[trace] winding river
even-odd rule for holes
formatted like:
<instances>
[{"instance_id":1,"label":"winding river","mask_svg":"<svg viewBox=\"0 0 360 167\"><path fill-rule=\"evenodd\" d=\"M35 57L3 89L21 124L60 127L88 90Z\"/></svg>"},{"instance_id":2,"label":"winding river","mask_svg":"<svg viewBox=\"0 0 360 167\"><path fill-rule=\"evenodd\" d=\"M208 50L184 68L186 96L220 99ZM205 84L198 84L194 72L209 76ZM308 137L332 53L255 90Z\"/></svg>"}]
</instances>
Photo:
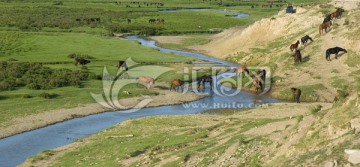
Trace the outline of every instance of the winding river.
<instances>
[{"instance_id":1,"label":"winding river","mask_svg":"<svg viewBox=\"0 0 360 167\"><path fill-rule=\"evenodd\" d=\"M52 125L20 134L8 137L0 140L0 167L10 167L15 166L21 163L29 157L37 154L42 151L52 149L72 143L75 139L83 138L115 125L116 124L130 118L136 118L148 116L169 115L198 114L205 110L199 104L208 104L207 109L214 108L239 108L254 107L258 102L263 103L274 103L278 100L266 97L258 96L244 92L240 92L234 96L222 96L215 93L212 95L199 100L184 104L146 108L144 108L135 112L126 112L127 110L111 112L107 112L74 119ZM163 52L170 52L186 56L191 56L200 59L220 64L226 66L238 66L236 64L199 54L190 52L180 51L162 48L156 46L155 41L142 39L135 36L128 36L128 40L137 40L143 45L149 47L156 48ZM230 88L217 87L216 89L222 89L230 91ZM223 75L231 75L226 73Z\"/></svg>"}]
</instances>

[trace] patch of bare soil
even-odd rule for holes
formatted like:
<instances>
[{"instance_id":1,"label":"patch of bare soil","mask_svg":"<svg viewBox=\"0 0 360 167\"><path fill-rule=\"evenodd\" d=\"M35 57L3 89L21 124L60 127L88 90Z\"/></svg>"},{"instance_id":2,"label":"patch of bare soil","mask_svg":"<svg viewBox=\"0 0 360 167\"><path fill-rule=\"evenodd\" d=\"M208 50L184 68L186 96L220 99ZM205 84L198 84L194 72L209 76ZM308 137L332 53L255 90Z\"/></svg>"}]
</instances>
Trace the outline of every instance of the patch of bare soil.
<instances>
[{"instance_id":1,"label":"patch of bare soil","mask_svg":"<svg viewBox=\"0 0 360 167\"><path fill-rule=\"evenodd\" d=\"M60 122L78 117L82 117L93 114L109 111L109 109L104 107L97 103L93 103L79 106L75 108L54 110L28 116L14 119L13 121L13 125L4 128L0 128L0 138L2 138L23 132L32 130L43 127ZM194 93L187 93L183 94L178 92L170 91L166 90L154 89L161 94L157 96L151 96L152 101L144 107L152 107L166 105L172 105L184 103L196 100L205 97ZM120 104L123 104L127 109L131 108L137 104L142 100L142 97L133 97L119 100Z\"/></svg>"}]
</instances>

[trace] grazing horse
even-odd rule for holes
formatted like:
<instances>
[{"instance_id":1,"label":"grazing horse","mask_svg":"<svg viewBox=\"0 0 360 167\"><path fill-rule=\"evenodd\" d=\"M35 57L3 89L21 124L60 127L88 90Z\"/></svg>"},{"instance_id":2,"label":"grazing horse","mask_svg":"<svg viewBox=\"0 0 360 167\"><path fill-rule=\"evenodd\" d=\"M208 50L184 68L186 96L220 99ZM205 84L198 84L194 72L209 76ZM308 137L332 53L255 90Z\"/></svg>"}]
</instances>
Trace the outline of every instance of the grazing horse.
<instances>
[{"instance_id":1,"label":"grazing horse","mask_svg":"<svg viewBox=\"0 0 360 167\"><path fill-rule=\"evenodd\" d=\"M336 12L331 13L331 19L336 18L340 18L342 14L345 10L341 8L337 8Z\"/></svg>"},{"instance_id":2,"label":"grazing horse","mask_svg":"<svg viewBox=\"0 0 360 167\"><path fill-rule=\"evenodd\" d=\"M234 67L233 72L237 72L237 76L240 77L240 76L244 77L244 75L242 74L249 75L249 69L248 71L247 67L243 66L244 67L235 68Z\"/></svg>"},{"instance_id":3,"label":"grazing horse","mask_svg":"<svg viewBox=\"0 0 360 167\"><path fill-rule=\"evenodd\" d=\"M261 81L263 85L265 83L266 75L266 70L264 69L260 70L257 71L257 76L256 76L260 81L260 83Z\"/></svg>"},{"instance_id":4,"label":"grazing horse","mask_svg":"<svg viewBox=\"0 0 360 167\"><path fill-rule=\"evenodd\" d=\"M291 88L291 89L293 93L294 101L298 103L300 103L301 90L297 88Z\"/></svg>"},{"instance_id":5,"label":"grazing horse","mask_svg":"<svg viewBox=\"0 0 360 167\"><path fill-rule=\"evenodd\" d=\"M300 43L299 40L294 44L291 44L290 49L291 51L296 50L297 50L299 43Z\"/></svg>"},{"instance_id":6,"label":"grazing horse","mask_svg":"<svg viewBox=\"0 0 360 167\"><path fill-rule=\"evenodd\" d=\"M158 23L160 23L164 24L164 19L157 19Z\"/></svg>"},{"instance_id":7,"label":"grazing horse","mask_svg":"<svg viewBox=\"0 0 360 167\"><path fill-rule=\"evenodd\" d=\"M328 15L324 18L323 23L325 23L331 21L332 17L331 16L333 15L330 14Z\"/></svg>"},{"instance_id":8,"label":"grazing horse","mask_svg":"<svg viewBox=\"0 0 360 167\"><path fill-rule=\"evenodd\" d=\"M305 36L301 38L301 42L303 46L306 46L309 39L312 43L313 41L313 40L310 36L306 35Z\"/></svg>"},{"instance_id":9,"label":"grazing horse","mask_svg":"<svg viewBox=\"0 0 360 167\"><path fill-rule=\"evenodd\" d=\"M337 59L338 53L342 51L346 53L347 53L347 50L339 47L333 47L335 48L330 48L326 50L326 59L327 61L331 61L330 56L331 54L335 54L335 59Z\"/></svg>"},{"instance_id":10,"label":"grazing horse","mask_svg":"<svg viewBox=\"0 0 360 167\"><path fill-rule=\"evenodd\" d=\"M184 86L184 81L177 79L175 79L171 81L170 86L170 92L173 88L177 93L177 89L178 91L181 87L183 92L184 91L183 84Z\"/></svg>"},{"instance_id":11,"label":"grazing horse","mask_svg":"<svg viewBox=\"0 0 360 167\"><path fill-rule=\"evenodd\" d=\"M294 62L297 63L298 62L299 64L302 60L302 56L300 52L300 50L296 50L294 54L292 55L294 58Z\"/></svg>"},{"instance_id":12,"label":"grazing horse","mask_svg":"<svg viewBox=\"0 0 360 167\"><path fill-rule=\"evenodd\" d=\"M154 19L149 19L148 22L151 23L155 23L156 20Z\"/></svg>"},{"instance_id":13,"label":"grazing horse","mask_svg":"<svg viewBox=\"0 0 360 167\"><path fill-rule=\"evenodd\" d=\"M204 89L205 89L205 82L209 82L210 84L210 88L212 91L213 85L213 80L211 75L203 75L203 76L197 79L197 86L199 90L201 84L202 84Z\"/></svg>"},{"instance_id":14,"label":"grazing horse","mask_svg":"<svg viewBox=\"0 0 360 167\"><path fill-rule=\"evenodd\" d=\"M148 89L150 89L152 84L153 86L155 83L154 79L152 77L146 76L141 76L137 78L137 80L138 84L142 84Z\"/></svg>"},{"instance_id":15,"label":"grazing horse","mask_svg":"<svg viewBox=\"0 0 360 167\"><path fill-rule=\"evenodd\" d=\"M330 21L319 25L319 32L321 36L323 30L325 29L325 32L327 32L327 28L331 26L332 26L332 22Z\"/></svg>"},{"instance_id":16,"label":"grazing horse","mask_svg":"<svg viewBox=\"0 0 360 167\"><path fill-rule=\"evenodd\" d=\"M130 24L131 23L131 19L127 19L127 23Z\"/></svg>"},{"instance_id":17,"label":"grazing horse","mask_svg":"<svg viewBox=\"0 0 360 167\"><path fill-rule=\"evenodd\" d=\"M117 68L118 66L118 68L122 68L126 70L127 71L128 71L128 67L125 61L119 61L118 64Z\"/></svg>"},{"instance_id":18,"label":"grazing horse","mask_svg":"<svg viewBox=\"0 0 360 167\"><path fill-rule=\"evenodd\" d=\"M253 80L253 85L255 89L255 92L257 95L261 92L259 91L263 91L263 84L259 78L258 77L254 77Z\"/></svg>"},{"instance_id":19,"label":"grazing horse","mask_svg":"<svg viewBox=\"0 0 360 167\"><path fill-rule=\"evenodd\" d=\"M75 58L75 63L76 67L78 65L85 65L91 62L90 60L87 60L83 58Z\"/></svg>"}]
</instances>

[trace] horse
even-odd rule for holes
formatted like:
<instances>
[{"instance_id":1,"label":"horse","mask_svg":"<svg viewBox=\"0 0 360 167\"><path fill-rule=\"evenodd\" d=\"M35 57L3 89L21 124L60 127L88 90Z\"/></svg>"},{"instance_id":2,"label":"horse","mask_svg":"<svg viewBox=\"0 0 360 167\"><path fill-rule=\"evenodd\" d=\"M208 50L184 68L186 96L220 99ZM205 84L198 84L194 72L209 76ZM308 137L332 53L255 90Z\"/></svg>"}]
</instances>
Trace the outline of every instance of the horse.
<instances>
[{"instance_id":1,"label":"horse","mask_svg":"<svg viewBox=\"0 0 360 167\"><path fill-rule=\"evenodd\" d=\"M177 89L178 91L181 87L183 92L184 91L183 84L184 86L184 81L177 79L175 79L171 81L170 86L170 92L173 88L177 93Z\"/></svg>"},{"instance_id":2,"label":"horse","mask_svg":"<svg viewBox=\"0 0 360 167\"><path fill-rule=\"evenodd\" d=\"M345 10L341 8L337 8L337 10L335 12L331 13L331 19L336 18L340 18L342 14Z\"/></svg>"},{"instance_id":3,"label":"horse","mask_svg":"<svg viewBox=\"0 0 360 167\"><path fill-rule=\"evenodd\" d=\"M305 36L301 38L301 42L303 46L306 46L309 39L312 43L313 41L313 40L310 36L306 35Z\"/></svg>"},{"instance_id":4,"label":"horse","mask_svg":"<svg viewBox=\"0 0 360 167\"><path fill-rule=\"evenodd\" d=\"M292 55L294 58L294 62L297 63L298 62L299 64L302 60L302 57L300 51L301 50L296 50L294 54Z\"/></svg>"},{"instance_id":5,"label":"horse","mask_svg":"<svg viewBox=\"0 0 360 167\"><path fill-rule=\"evenodd\" d=\"M127 19L127 23L130 24L131 23L131 19Z\"/></svg>"},{"instance_id":6,"label":"horse","mask_svg":"<svg viewBox=\"0 0 360 167\"><path fill-rule=\"evenodd\" d=\"M291 89L293 93L293 97L295 102L300 103L301 90L297 88L291 88Z\"/></svg>"},{"instance_id":7,"label":"horse","mask_svg":"<svg viewBox=\"0 0 360 167\"><path fill-rule=\"evenodd\" d=\"M260 70L257 71L257 76L256 76L260 81L260 83L261 81L263 85L265 83L266 75L266 70L264 69Z\"/></svg>"},{"instance_id":8,"label":"horse","mask_svg":"<svg viewBox=\"0 0 360 167\"><path fill-rule=\"evenodd\" d=\"M149 19L148 22L151 23L155 23L156 20L154 19Z\"/></svg>"},{"instance_id":9,"label":"horse","mask_svg":"<svg viewBox=\"0 0 360 167\"><path fill-rule=\"evenodd\" d=\"M117 65L118 69L122 68L126 70L124 71L128 71L128 67L125 61L119 61L118 63L118 67Z\"/></svg>"},{"instance_id":10,"label":"horse","mask_svg":"<svg viewBox=\"0 0 360 167\"><path fill-rule=\"evenodd\" d=\"M338 55L338 53L342 51L346 53L347 53L347 50L339 47L333 47L335 48L330 48L326 50L326 59L327 61L331 61L330 56L331 54L335 54L335 59L337 59Z\"/></svg>"},{"instance_id":11,"label":"horse","mask_svg":"<svg viewBox=\"0 0 360 167\"><path fill-rule=\"evenodd\" d=\"M203 75L203 76L197 79L197 86L199 90L201 83L205 89L205 82L209 82L210 84L210 88L212 91L213 85L213 80L211 75Z\"/></svg>"},{"instance_id":12,"label":"horse","mask_svg":"<svg viewBox=\"0 0 360 167\"><path fill-rule=\"evenodd\" d=\"M324 28L326 33L327 32L327 28L331 26L332 26L332 22L330 21L319 25L319 32L321 36L323 30Z\"/></svg>"},{"instance_id":13,"label":"horse","mask_svg":"<svg viewBox=\"0 0 360 167\"><path fill-rule=\"evenodd\" d=\"M253 93L256 93L258 95L260 92L261 91L263 90L263 84L259 78L258 77L254 77L252 81L253 83L254 89L255 87L255 92Z\"/></svg>"},{"instance_id":14,"label":"horse","mask_svg":"<svg viewBox=\"0 0 360 167\"><path fill-rule=\"evenodd\" d=\"M150 89L152 84L153 86L155 83L154 79L152 77L146 76L141 76L137 78L137 80L138 84L142 84L148 89Z\"/></svg>"},{"instance_id":15,"label":"horse","mask_svg":"<svg viewBox=\"0 0 360 167\"><path fill-rule=\"evenodd\" d=\"M299 40L294 44L291 44L290 49L291 51L296 50L297 50L299 43L300 43Z\"/></svg>"},{"instance_id":16,"label":"horse","mask_svg":"<svg viewBox=\"0 0 360 167\"><path fill-rule=\"evenodd\" d=\"M244 67L235 68L234 67L233 72L237 72L237 76L240 77L240 76L244 77L244 75L242 74L249 75L249 69L248 71L247 67L243 66Z\"/></svg>"},{"instance_id":17,"label":"horse","mask_svg":"<svg viewBox=\"0 0 360 167\"><path fill-rule=\"evenodd\" d=\"M332 15L330 14L328 15L324 18L323 23L324 23L328 22L332 20L332 16L331 18Z\"/></svg>"},{"instance_id":18,"label":"horse","mask_svg":"<svg viewBox=\"0 0 360 167\"><path fill-rule=\"evenodd\" d=\"M164 19L157 19L158 23L160 23L164 24Z\"/></svg>"}]
</instances>

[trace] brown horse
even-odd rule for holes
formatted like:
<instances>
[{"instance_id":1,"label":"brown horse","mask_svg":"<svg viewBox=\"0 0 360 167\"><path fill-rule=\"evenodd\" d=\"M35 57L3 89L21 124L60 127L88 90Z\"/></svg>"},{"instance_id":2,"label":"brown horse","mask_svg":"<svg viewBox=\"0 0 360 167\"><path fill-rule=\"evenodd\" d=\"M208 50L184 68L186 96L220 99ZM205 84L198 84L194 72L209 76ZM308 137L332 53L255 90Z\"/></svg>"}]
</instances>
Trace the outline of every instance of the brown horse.
<instances>
[{"instance_id":1,"label":"brown horse","mask_svg":"<svg viewBox=\"0 0 360 167\"><path fill-rule=\"evenodd\" d=\"M302 57L300 51L301 50L296 50L294 54L292 55L294 58L294 62L297 63L298 62L299 64L302 60Z\"/></svg>"},{"instance_id":2,"label":"brown horse","mask_svg":"<svg viewBox=\"0 0 360 167\"><path fill-rule=\"evenodd\" d=\"M258 95L262 90L263 92L263 85L261 81L262 80L257 77L254 77L253 80L254 91L256 92L253 92L257 94Z\"/></svg>"},{"instance_id":3,"label":"brown horse","mask_svg":"<svg viewBox=\"0 0 360 167\"><path fill-rule=\"evenodd\" d=\"M244 77L244 73L245 75L249 75L249 71L246 66L242 66L244 67L235 68L234 67L233 72L237 72L237 76L240 77L240 76Z\"/></svg>"},{"instance_id":4,"label":"brown horse","mask_svg":"<svg viewBox=\"0 0 360 167\"><path fill-rule=\"evenodd\" d=\"M342 14L345 10L341 8L337 8L336 12L331 13L331 19L338 18L340 18Z\"/></svg>"},{"instance_id":5,"label":"brown horse","mask_svg":"<svg viewBox=\"0 0 360 167\"><path fill-rule=\"evenodd\" d=\"M177 79L175 79L171 81L170 86L170 92L173 88L177 93L177 89L178 91L181 87L183 92L184 91L183 84L184 86L184 81Z\"/></svg>"},{"instance_id":6,"label":"brown horse","mask_svg":"<svg viewBox=\"0 0 360 167\"><path fill-rule=\"evenodd\" d=\"M330 21L319 25L319 32L321 36L323 30L325 29L325 32L327 32L327 28L332 26L332 22Z\"/></svg>"},{"instance_id":7,"label":"brown horse","mask_svg":"<svg viewBox=\"0 0 360 167\"><path fill-rule=\"evenodd\" d=\"M146 76L141 76L137 78L137 80L138 84L142 84L148 89L150 89L152 84L153 86L155 83L154 79L152 77Z\"/></svg>"},{"instance_id":8,"label":"brown horse","mask_svg":"<svg viewBox=\"0 0 360 167\"><path fill-rule=\"evenodd\" d=\"M301 90L297 88L291 88L291 89L293 93L294 101L298 103L300 103Z\"/></svg>"},{"instance_id":9,"label":"brown horse","mask_svg":"<svg viewBox=\"0 0 360 167\"><path fill-rule=\"evenodd\" d=\"M300 43L299 40L294 44L291 44L290 49L291 51L296 50L297 50L299 43Z\"/></svg>"}]
</instances>

